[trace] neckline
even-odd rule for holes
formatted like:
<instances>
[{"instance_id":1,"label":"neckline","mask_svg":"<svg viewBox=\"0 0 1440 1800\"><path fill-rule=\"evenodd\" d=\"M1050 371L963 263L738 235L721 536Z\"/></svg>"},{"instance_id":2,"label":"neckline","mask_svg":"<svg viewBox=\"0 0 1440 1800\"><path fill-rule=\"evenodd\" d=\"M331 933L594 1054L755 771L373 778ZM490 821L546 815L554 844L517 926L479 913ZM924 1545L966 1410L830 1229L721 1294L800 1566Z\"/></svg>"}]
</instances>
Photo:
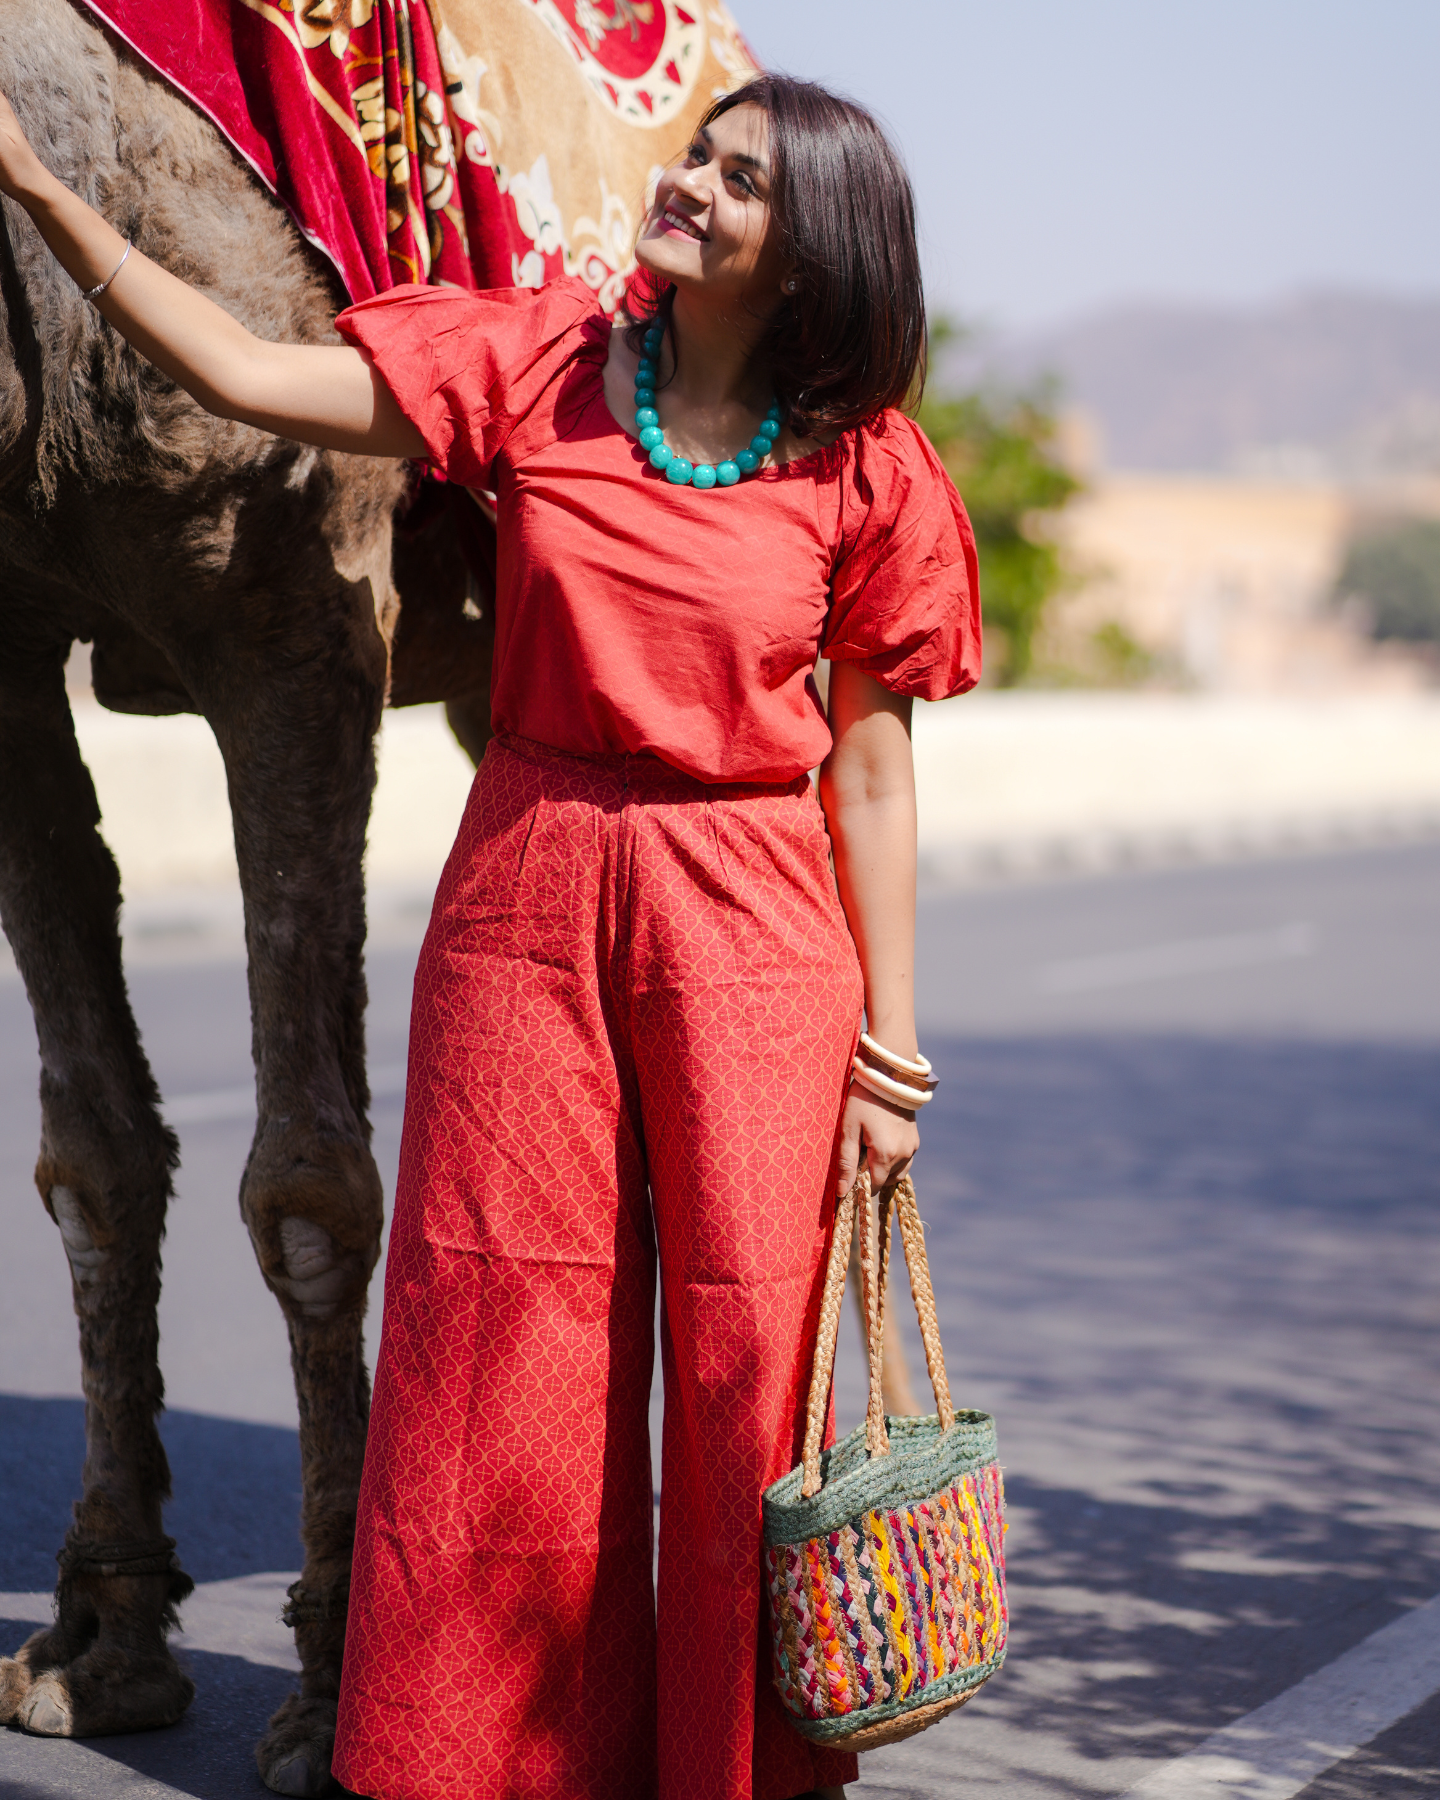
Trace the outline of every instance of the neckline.
<instances>
[{"instance_id":1,"label":"neckline","mask_svg":"<svg viewBox=\"0 0 1440 1800\"><path fill-rule=\"evenodd\" d=\"M617 418L608 403L605 393L605 367L613 321L598 308L587 323L592 328L591 347L596 354L590 360L595 388L595 400L616 433L628 445L641 450L637 435ZM826 459L839 452L861 427L852 425L842 431L830 443L771 467L758 469L745 476L740 485L750 485L758 481L775 480L788 477L791 471L802 471L805 466Z\"/></svg>"},{"instance_id":2,"label":"neckline","mask_svg":"<svg viewBox=\"0 0 1440 1800\"><path fill-rule=\"evenodd\" d=\"M829 443L773 466L758 469L743 477L742 486L752 485L758 482L779 480L805 471L807 465L819 463L824 459L839 458L847 441L860 427L851 425ZM608 421L615 436L628 447L643 452L636 434L616 419L606 399L604 388L604 370L603 363L594 366L595 390L593 400ZM655 470L655 473L663 484L664 476Z\"/></svg>"}]
</instances>

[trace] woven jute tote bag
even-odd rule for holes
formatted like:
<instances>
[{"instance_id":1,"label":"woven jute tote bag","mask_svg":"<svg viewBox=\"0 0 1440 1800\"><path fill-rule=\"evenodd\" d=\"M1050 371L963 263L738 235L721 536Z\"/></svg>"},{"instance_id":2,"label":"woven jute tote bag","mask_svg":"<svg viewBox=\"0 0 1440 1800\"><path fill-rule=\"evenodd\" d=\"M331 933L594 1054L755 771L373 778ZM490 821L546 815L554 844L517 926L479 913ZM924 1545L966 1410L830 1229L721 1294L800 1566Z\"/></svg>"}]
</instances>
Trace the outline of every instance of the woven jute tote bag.
<instances>
[{"instance_id":1,"label":"woven jute tote bag","mask_svg":"<svg viewBox=\"0 0 1440 1800\"><path fill-rule=\"evenodd\" d=\"M967 1701L1004 1661L1008 1629L1004 1568L1004 1502L994 1422L986 1413L955 1410L951 1403L915 1190L908 1175L875 1197L864 1171L839 1204L817 1335L802 1464L766 1490L763 1497L764 1562L769 1595L775 1685L797 1728L813 1741L856 1752L914 1735ZM927 1417L885 1417L881 1396L882 1331L893 1210L898 1219L937 1410ZM867 1420L827 1452L820 1449L828 1408L838 1325L852 1237L857 1221L870 1370Z\"/></svg>"}]
</instances>

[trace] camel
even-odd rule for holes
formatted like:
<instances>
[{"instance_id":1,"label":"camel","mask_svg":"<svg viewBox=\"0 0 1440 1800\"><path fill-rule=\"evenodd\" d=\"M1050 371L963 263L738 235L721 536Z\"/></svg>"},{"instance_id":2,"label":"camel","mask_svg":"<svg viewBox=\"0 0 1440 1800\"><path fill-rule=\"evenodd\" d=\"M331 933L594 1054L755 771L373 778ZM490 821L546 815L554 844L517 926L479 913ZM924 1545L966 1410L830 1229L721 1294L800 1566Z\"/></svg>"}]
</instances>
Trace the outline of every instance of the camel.
<instances>
[{"instance_id":1,"label":"camel","mask_svg":"<svg viewBox=\"0 0 1440 1800\"><path fill-rule=\"evenodd\" d=\"M204 714L225 757L245 912L259 1117L240 1189L241 1216L289 1332L300 1423L304 1568L288 1605L303 1673L256 1747L259 1774L276 1793L316 1795L327 1788L369 1390L360 1334L384 1214L366 1110L362 858L381 706L443 699L462 744L478 758L488 733L489 523L467 496L433 488L396 529L395 512L414 484L405 466L315 451L207 416L132 351L86 305L18 208L4 204L0 236L0 914L34 1011L41 1058L42 1135L35 1179L70 1262L87 1412L83 1490L60 1559L55 1622L0 1662L0 1720L40 1734L86 1736L166 1726L180 1718L194 1691L165 1640L192 1585L161 1522L171 1478L156 1423L163 1401L156 1319L164 1223L178 1151L127 1000L118 927L120 883L72 725L63 672L73 642L89 641L95 695L119 711ZM331 321L348 298L330 267L206 117L69 0L0 0L0 82L42 158L155 258L201 285L258 334L300 342L335 341ZM608 28L603 8L586 5L580 36L550 0L459 0L441 26L452 96L536 248L510 278L534 286L562 260L616 304L649 170L674 151L713 92L749 69L735 30L713 5L684 23L707 62L670 89L664 129L634 121L634 84L604 91L592 40ZM295 28L340 32L370 1L296 0ZM646 0L673 33L681 9Z\"/></svg>"}]
</instances>

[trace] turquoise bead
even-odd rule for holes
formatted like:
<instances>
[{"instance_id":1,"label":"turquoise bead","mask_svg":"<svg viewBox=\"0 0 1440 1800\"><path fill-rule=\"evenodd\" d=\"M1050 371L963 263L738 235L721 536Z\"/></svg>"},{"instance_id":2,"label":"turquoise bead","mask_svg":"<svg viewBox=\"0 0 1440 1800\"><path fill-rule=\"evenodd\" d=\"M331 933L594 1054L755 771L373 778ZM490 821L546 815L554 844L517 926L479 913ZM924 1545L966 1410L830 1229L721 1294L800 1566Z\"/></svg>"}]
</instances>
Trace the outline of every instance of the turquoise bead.
<instances>
[{"instance_id":1,"label":"turquoise bead","mask_svg":"<svg viewBox=\"0 0 1440 1800\"><path fill-rule=\"evenodd\" d=\"M636 385L653 387L658 374L658 366L652 361L641 361L637 368L636 375Z\"/></svg>"},{"instance_id":2,"label":"turquoise bead","mask_svg":"<svg viewBox=\"0 0 1440 1800\"><path fill-rule=\"evenodd\" d=\"M772 449L775 440L784 425L784 415L779 400L772 402L748 448L714 466L707 463L694 464L677 454L666 444L655 406L658 357L663 335L658 326L646 333L644 344L646 355L637 372L635 394L635 429L652 466L665 472L667 479L676 486L690 485L702 491L736 485L744 475L755 471Z\"/></svg>"},{"instance_id":3,"label":"turquoise bead","mask_svg":"<svg viewBox=\"0 0 1440 1800\"><path fill-rule=\"evenodd\" d=\"M642 342L646 351L653 355L658 351L663 340L663 330L657 326L653 326L646 332Z\"/></svg>"}]
</instances>

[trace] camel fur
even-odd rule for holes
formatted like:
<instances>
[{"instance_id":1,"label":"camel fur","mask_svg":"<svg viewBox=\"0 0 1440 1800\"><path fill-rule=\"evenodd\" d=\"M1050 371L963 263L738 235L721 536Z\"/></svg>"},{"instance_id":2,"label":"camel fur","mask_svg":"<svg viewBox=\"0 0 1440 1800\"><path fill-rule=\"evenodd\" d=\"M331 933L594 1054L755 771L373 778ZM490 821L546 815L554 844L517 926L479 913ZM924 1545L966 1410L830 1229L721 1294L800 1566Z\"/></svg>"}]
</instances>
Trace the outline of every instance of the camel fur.
<instances>
[{"instance_id":1,"label":"camel fur","mask_svg":"<svg viewBox=\"0 0 1440 1800\"><path fill-rule=\"evenodd\" d=\"M257 1751L261 1775L278 1793L320 1793L328 1782L355 1511L369 1397L360 1334L382 1220L382 1191L371 1152L364 1050L362 851L398 606L391 519L410 479L402 465L313 450L207 416L133 351L85 304L18 207L4 204L0 232L0 914L33 1007L41 1056L42 1139L35 1180L65 1244L80 1332L87 1440L82 1492L61 1559L55 1623L0 1663L0 1718L42 1733L79 1736L153 1727L178 1719L193 1691L165 1644L188 1582L162 1530L171 1477L155 1423L163 1401L156 1326L161 1242L177 1152L126 996L118 931L120 884L70 717L63 672L74 640L91 641L96 693L126 710L202 712L225 756L245 910L259 1115L239 1199L259 1265L286 1318L299 1401L305 1567L292 1607L303 1676ZM0 81L43 160L149 254L203 289L262 337L326 343L342 294L284 214L203 118L63 0L0 0ZM410 634L421 649L410 697L423 696L426 657L460 705L484 685L488 652L469 576L444 509L403 548L424 576L427 605L454 618L450 638L419 611Z\"/></svg>"}]
</instances>

